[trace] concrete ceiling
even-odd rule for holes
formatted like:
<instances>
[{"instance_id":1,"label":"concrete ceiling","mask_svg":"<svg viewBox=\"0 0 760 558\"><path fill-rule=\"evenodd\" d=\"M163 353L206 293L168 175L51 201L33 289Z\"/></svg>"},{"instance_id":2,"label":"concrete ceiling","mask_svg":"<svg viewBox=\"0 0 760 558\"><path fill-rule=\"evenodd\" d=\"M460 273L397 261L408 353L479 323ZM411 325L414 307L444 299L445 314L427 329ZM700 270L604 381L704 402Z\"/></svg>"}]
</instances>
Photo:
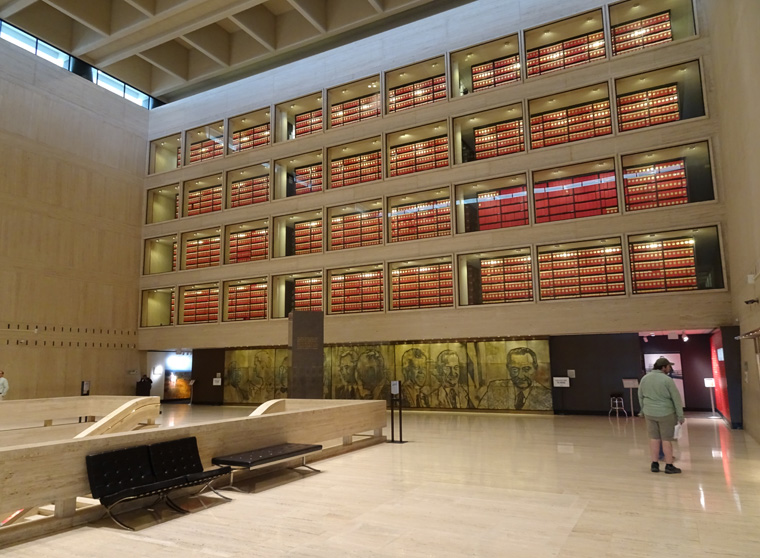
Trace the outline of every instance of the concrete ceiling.
<instances>
[{"instance_id":1,"label":"concrete ceiling","mask_svg":"<svg viewBox=\"0 0 760 558\"><path fill-rule=\"evenodd\" d=\"M293 60L467 3L473 0L0 0L0 18L142 91L167 102L227 83Z\"/></svg>"}]
</instances>

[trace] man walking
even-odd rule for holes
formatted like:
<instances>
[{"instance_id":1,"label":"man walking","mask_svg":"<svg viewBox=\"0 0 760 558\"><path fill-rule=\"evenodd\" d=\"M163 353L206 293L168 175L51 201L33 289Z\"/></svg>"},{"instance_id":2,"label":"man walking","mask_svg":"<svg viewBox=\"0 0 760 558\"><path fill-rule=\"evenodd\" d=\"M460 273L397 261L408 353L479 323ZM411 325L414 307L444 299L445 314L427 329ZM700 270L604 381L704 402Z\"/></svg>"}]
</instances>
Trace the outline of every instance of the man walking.
<instances>
[{"instance_id":1,"label":"man walking","mask_svg":"<svg viewBox=\"0 0 760 558\"><path fill-rule=\"evenodd\" d=\"M672 378L668 376L672 369L673 363L661 356L655 363L652 370L646 374L639 384L638 396L642 415L646 420L648 433L650 441L651 471L655 473L660 471L658 458L661 444L665 459L665 474L681 474L681 470L673 465L673 449L674 431L676 424L683 424L684 420L683 407L680 394Z\"/></svg>"}]
</instances>

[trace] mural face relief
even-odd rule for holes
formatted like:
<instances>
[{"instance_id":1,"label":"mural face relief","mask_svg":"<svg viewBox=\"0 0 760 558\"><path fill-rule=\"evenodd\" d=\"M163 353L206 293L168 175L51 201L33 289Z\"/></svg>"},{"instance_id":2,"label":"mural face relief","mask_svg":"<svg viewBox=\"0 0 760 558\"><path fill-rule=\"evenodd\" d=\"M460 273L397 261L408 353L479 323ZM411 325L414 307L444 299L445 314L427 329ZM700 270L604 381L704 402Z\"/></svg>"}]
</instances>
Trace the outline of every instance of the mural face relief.
<instances>
[{"instance_id":1,"label":"mural face relief","mask_svg":"<svg viewBox=\"0 0 760 558\"><path fill-rule=\"evenodd\" d=\"M494 340L468 342L330 346L325 348L323 392L326 398L345 399L389 400L390 380L400 380L402 406L414 408L548 411L552 409L551 373L548 340ZM225 356L225 403L260 403L270 399L287 397L289 372L291 365L288 348L226 351Z\"/></svg>"}]
</instances>

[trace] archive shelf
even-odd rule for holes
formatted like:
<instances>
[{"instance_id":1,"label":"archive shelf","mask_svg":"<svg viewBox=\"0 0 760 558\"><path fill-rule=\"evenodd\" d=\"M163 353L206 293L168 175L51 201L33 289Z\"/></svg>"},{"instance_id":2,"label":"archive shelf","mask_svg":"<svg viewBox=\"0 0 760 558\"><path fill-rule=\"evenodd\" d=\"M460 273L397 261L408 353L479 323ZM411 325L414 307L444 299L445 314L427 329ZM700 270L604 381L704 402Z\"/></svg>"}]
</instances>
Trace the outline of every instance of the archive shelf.
<instances>
[{"instance_id":1,"label":"archive shelf","mask_svg":"<svg viewBox=\"0 0 760 558\"><path fill-rule=\"evenodd\" d=\"M473 128L475 140L475 153L476 159L481 159L499 156L524 151L524 131L523 118L500 122L485 126Z\"/></svg>"},{"instance_id":2,"label":"archive shelf","mask_svg":"<svg viewBox=\"0 0 760 558\"><path fill-rule=\"evenodd\" d=\"M391 207L390 216L390 242L396 242L451 235L450 200L447 198Z\"/></svg>"},{"instance_id":3,"label":"archive shelf","mask_svg":"<svg viewBox=\"0 0 760 558\"><path fill-rule=\"evenodd\" d=\"M391 283L392 293L391 302L393 310L400 310L418 308L442 307L453 306L453 290L452 267L451 263L442 263L419 266L400 267L392 270L392 278Z\"/></svg>"},{"instance_id":4,"label":"archive shelf","mask_svg":"<svg viewBox=\"0 0 760 558\"><path fill-rule=\"evenodd\" d=\"M533 292L531 258L529 255L520 255L516 256L506 256L480 260L480 280L481 288L480 297L483 304L529 301L533 300ZM478 293L470 293L470 300L474 299L473 295Z\"/></svg>"},{"instance_id":5,"label":"archive shelf","mask_svg":"<svg viewBox=\"0 0 760 558\"><path fill-rule=\"evenodd\" d=\"M317 132L322 131L323 112L321 108L318 109L298 114L295 115L295 136L300 137Z\"/></svg>"},{"instance_id":6,"label":"archive shelf","mask_svg":"<svg viewBox=\"0 0 760 558\"><path fill-rule=\"evenodd\" d=\"M374 93L374 94L353 99L331 105L330 124L331 127L337 127L381 116L381 100L380 93Z\"/></svg>"},{"instance_id":7,"label":"archive shelf","mask_svg":"<svg viewBox=\"0 0 760 558\"><path fill-rule=\"evenodd\" d=\"M535 76L587 63L605 57L605 43L603 30L581 35L565 40L526 51L527 63L527 77Z\"/></svg>"},{"instance_id":8,"label":"archive shelf","mask_svg":"<svg viewBox=\"0 0 760 558\"><path fill-rule=\"evenodd\" d=\"M294 302L293 307L295 310L316 311L322 311L322 277L313 277L311 278L299 278L294 280Z\"/></svg>"},{"instance_id":9,"label":"archive shelf","mask_svg":"<svg viewBox=\"0 0 760 558\"><path fill-rule=\"evenodd\" d=\"M229 238L229 257L228 261L230 264L267 259L268 258L269 236L267 228L263 228L230 233Z\"/></svg>"},{"instance_id":10,"label":"archive shelf","mask_svg":"<svg viewBox=\"0 0 760 558\"><path fill-rule=\"evenodd\" d=\"M172 289L170 299L170 311L169 324L174 324L175 322L175 313L176 297L174 289Z\"/></svg>"},{"instance_id":11,"label":"archive shelf","mask_svg":"<svg viewBox=\"0 0 760 558\"><path fill-rule=\"evenodd\" d=\"M218 158L224 156L224 145L220 140L212 139L208 139L201 141L190 144L189 162L192 163Z\"/></svg>"},{"instance_id":12,"label":"archive shelf","mask_svg":"<svg viewBox=\"0 0 760 558\"><path fill-rule=\"evenodd\" d=\"M254 282L256 283L238 284L227 284L227 321L234 321L266 319L267 315L267 282Z\"/></svg>"},{"instance_id":13,"label":"archive shelf","mask_svg":"<svg viewBox=\"0 0 760 558\"><path fill-rule=\"evenodd\" d=\"M422 105L431 103L446 99L447 95L446 82L446 76L442 74L436 76L420 80L388 89L388 112L392 113Z\"/></svg>"},{"instance_id":14,"label":"archive shelf","mask_svg":"<svg viewBox=\"0 0 760 558\"><path fill-rule=\"evenodd\" d=\"M619 130L624 131L661 124L668 122L680 120L678 84L672 83L666 85L617 96Z\"/></svg>"},{"instance_id":15,"label":"archive shelf","mask_svg":"<svg viewBox=\"0 0 760 558\"><path fill-rule=\"evenodd\" d=\"M389 148L389 173L391 177L448 166L448 136L438 136L427 140L394 146Z\"/></svg>"},{"instance_id":16,"label":"archive shelf","mask_svg":"<svg viewBox=\"0 0 760 558\"><path fill-rule=\"evenodd\" d=\"M536 218L536 223L540 223L608 214L618 213L618 208L615 175L614 170L600 173L591 173L542 182L534 184L534 198Z\"/></svg>"},{"instance_id":17,"label":"archive shelf","mask_svg":"<svg viewBox=\"0 0 760 558\"><path fill-rule=\"evenodd\" d=\"M495 87L520 80L520 66L519 53L511 56L496 59L486 62L471 66L471 71L473 91L477 91Z\"/></svg>"},{"instance_id":18,"label":"archive shelf","mask_svg":"<svg viewBox=\"0 0 760 558\"><path fill-rule=\"evenodd\" d=\"M541 114L531 115L531 148L535 149L552 145L566 143L610 134L612 133L609 98L595 102L581 104Z\"/></svg>"},{"instance_id":19,"label":"archive shelf","mask_svg":"<svg viewBox=\"0 0 760 558\"><path fill-rule=\"evenodd\" d=\"M377 210L332 217L331 222L331 235L330 250L337 250L382 244L382 210Z\"/></svg>"},{"instance_id":20,"label":"archive shelf","mask_svg":"<svg viewBox=\"0 0 760 558\"><path fill-rule=\"evenodd\" d=\"M360 272L332 275L330 281L330 314L338 314L381 311L383 307L383 271L364 271Z\"/></svg>"},{"instance_id":21,"label":"archive shelf","mask_svg":"<svg viewBox=\"0 0 760 558\"><path fill-rule=\"evenodd\" d=\"M185 243L185 265L184 269L191 269L218 266L220 263L220 236L214 236L198 239L188 239Z\"/></svg>"},{"instance_id":22,"label":"archive shelf","mask_svg":"<svg viewBox=\"0 0 760 558\"><path fill-rule=\"evenodd\" d=\"M611 27L612 37L612 50L614 55L630 51L634 51L673 40L670 10L625 22Z\"/></svg>"},{"instance_id":23,"label":"archive shelf","mask_svg":"<svg viewBox=\"0 0 760 558\"><path fill-rule=\"evenodd\" d=\"M544 300L608 296L625 294L625 288L622 257L622 246L616 246L587 248L542 252L538 254L540 299Z\"/></svg>"},{"instance_id":24,"label":"archive shelf","mask_svg":"<svg viewBox=\"0 0 760 558\"><path fill-rule=\"evenodd\" d=\"M526 185L502 188L487 192L478 193L477 202L478 230L498 229L528 224L528 202Z\"/></svg>"},{"instance_id":25,"label":"archive shelf","mask_svg":"<svg viewBox=\"0 0 760 558\"><path fill-rule=\"evenodd\" d=\"M230 208L239 207L269 201L270 176L267 174L260 176L232 182L230 186Z\"/></svg>"},{"instance_id":26,"label":"archive shelf","mask_svg":"<svg viewBox=\"0 0 760 558\"><path fill-rule=\"evenodd\" d=\"M684 157L672 160L659 162L655 164L624 168L624 185L626 210L631 211L682 204L688 203L686 165Z\"/></svg>"},{"instance_id":27,"label":"archive shelf","mask_svg":"<svg viewBox=\"0 0 760 558\"><path fill-rule=\"evenodd\" d=\"M295 185L294 194L299 195L322 191L322 182L323 166L321 162L316 164L300 167L294 169L294 181Z\"/></svg>"},{"instance_id":28,"label":"archive shelf","mask_svg":"<svg viewBox=\"0 0 760 558\"><path fill-rule=\"evenodd\" d=\"M296 223L294 227L295 231L295 255L314 253L318 253L322 252L322 220L316 220Z\"/></svg>"},{"instance_id":29,"label":"archive shelf","mask_svg":"<svg viewBox=\"0 0 760 558\"><path fill-rule=\"evenodd\" d=\"M379 180L382 178L382 164L381 151L377 150L352 156L332 160L330 164L331 166L331 171L330 188L336 188Z\"/></svg>"},{"instance_id":30,"label":"archive shelf","mask_svg":"<svg viewBox=\"0 0 760 558\"><path fill-rule=\"evenodd\" d=\"M629 244L631 263L632 285L634 294L689 290L698 289L695 262L695 244L693 238L684 237L655 242L635 242Z\"/></svg>"},{"instance_id":31,"label":"archive shelf","mask_svg":"<svg viewBox=\"0 0 760 558\"><path fill-rule=\"evenodd\" d=\"M223 188L220 184L191 191L187 195L187 216L193 216L222 210L223 196Z\"/></svg>"},{"instance_id":32,"label":"archive shelf","mask_svg":"<svg viewBox=\"0 0 760 558\"><path fill-rule=\"evenodd\" d=\"M261 125L251 127L238 131L232 132L231 137L230 148L231 152L239 152L267 146L271 144L271 131L269 122Z\"/></svg>"},{"instance_id":33,"label":"archive shelf","mask_svg":"<svg viewBox=\"0 0 760 558\"><path fill-rule=\"evenodd\" d=\"M182 323L201 323L216 322L218 319L218 299L219 291L218 287L206 287L194 289L185 289L183 296L183 312Z\"/></svg>"}]
</instances>

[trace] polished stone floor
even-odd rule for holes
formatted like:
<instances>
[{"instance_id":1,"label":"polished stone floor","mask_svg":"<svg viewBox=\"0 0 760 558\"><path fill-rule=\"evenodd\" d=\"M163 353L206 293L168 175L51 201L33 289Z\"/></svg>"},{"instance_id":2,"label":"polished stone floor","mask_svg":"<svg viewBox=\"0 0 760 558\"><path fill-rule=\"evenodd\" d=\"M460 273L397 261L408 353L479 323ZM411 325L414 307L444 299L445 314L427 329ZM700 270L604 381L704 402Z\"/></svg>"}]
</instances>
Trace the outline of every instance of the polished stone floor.
<instances>
[{"instance_id":1,"label":"polished stone floor","mask_svg":"<svg viewBox=\"0 0 760 558\"><path fill-rule=\"evenodd\" d=\"M682 475L651 474L644 420L608 417L432 412L405 412L403 421L405 444L384 444L316 462L321 473L301 475L287 470L241 486L251 493L227 492L234 500L228 504L212 496L182 502L196 511L184 516L162 509L158 522L150 513L136 518L141 527L135 533L120 529L108 519L39 540L0 550L0 556L29 557L163 557L192 556L227 557L464 557L674 557L760 557L760 445L742 431L729 431L721 420L690 414L676 452ZM245 415L250 408L165 405L161 423L168 425Z\"/></svg>"}]
</instances>

